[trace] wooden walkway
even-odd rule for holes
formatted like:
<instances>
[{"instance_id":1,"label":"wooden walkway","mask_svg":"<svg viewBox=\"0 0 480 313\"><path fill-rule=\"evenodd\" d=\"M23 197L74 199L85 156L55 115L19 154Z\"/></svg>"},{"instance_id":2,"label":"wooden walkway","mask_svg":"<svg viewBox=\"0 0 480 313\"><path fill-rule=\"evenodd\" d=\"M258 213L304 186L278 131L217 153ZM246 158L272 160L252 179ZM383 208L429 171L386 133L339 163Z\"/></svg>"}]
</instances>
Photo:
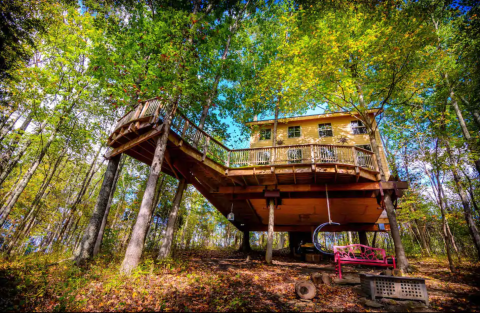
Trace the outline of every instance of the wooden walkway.
<instances>
[{"instance_id":1,"label":"wooden walkway","mask_svg":"<svg viewBox=\"0 0 480 313\"><path fill-rule=\"evenodd\" d=\"M245 149L231 149L199 128L178 110L171 125L167 150L162 171L177 178L184 177L216 207L225 216L230 212L232 204L235 215L234 225L241 230L265 231L268 224L268 213L265 194L274 190L280 193L275 220L275 231L311 231L312 227L327 221L326 202L326 188L328 188L333 220L342 224L334 230L378 230L376 223L382 211L379 207L384 190L394 190L398 198L407 186L406 182L389 182L379 183L379 175L375 155L371 152L354 146L313 144ZM147 164L151 164L155 146L152 139L162 134L162 121L165 114L165 108L159 100L151 100L141 104L121 118L109 138L108 144L112 148L106 158L123 153ZM335 229L326 227L327 231Z\"/></svg>"}]
</instances>

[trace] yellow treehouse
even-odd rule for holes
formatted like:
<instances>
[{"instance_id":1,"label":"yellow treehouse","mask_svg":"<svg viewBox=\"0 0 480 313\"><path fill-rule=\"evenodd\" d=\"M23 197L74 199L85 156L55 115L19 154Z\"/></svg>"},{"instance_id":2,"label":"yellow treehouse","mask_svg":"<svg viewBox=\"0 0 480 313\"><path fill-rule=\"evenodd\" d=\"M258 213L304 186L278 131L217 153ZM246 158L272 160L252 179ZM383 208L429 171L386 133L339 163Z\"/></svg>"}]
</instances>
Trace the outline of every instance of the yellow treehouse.
<instances>
[{"instance_id":1,"label":"yellow treehouse","mask_svg":"<svg viewBox=\"0 0 480 313\"><path fill-rule=\"evenodd\" d=\"M278 163L286 160L290 164L307 162L311 159L310 144L328 145L317 150L314 158L320 159L320 163L340 163L345 156L341 154L346 146L351 146L363 149L363 150L372 151L366 128L361 121L349 113L329 113L325 114L293 117L279 119L277 129L277 145L281 150L278 156L272 161L272 155L267 153L257 156L260 158ZM250 148L261 148L273 146L274 120L264 120L262 121L253 121L245 124L253 129L250 141ZM380 135L377 129L376 135L380 148L381 160L386 170L387 179L390 175ZM360 166L365 165L369 165L370 158L360 156L358 160Z\"/></svg>"}]
</instances>

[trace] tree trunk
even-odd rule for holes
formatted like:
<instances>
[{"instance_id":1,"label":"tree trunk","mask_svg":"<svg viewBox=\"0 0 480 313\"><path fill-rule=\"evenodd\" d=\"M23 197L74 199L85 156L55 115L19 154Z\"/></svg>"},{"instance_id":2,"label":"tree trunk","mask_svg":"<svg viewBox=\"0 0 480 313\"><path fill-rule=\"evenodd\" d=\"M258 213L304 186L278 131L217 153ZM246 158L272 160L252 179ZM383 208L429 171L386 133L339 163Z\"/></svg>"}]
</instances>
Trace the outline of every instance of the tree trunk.
<instances>
[{"instance_id":1,"label":"tree trunk","mask_svg":"<svg viewBox=\"0 0 480 313\"><path fill-rule=\"evenodd\" d=\"M372 241L372 245L370 245L374 248L376 247L376 243L377 235L378 232L374 232L374 236Z\"/></svg>"},{"instance_id":2,"label":"tree trunk","mask_svg":"<svg viewBox=\"0 0 480 313\"><path fill-rule=\"evenodd\" d=\"M41 206L40 202L50 184L50 183L60 164L63 159L66 150L64 150L64 153L57 158L45 180L42 184L37 193L31 205L31 209L17 228L16 233L13 238L7 249L7 254L10 254L14 248L20 238L23 238L28 235L31 228L31 222L28 221L32 221L35 219L38 213ZM30 227L26 226L28 223Z\"/></svg>"},{"instance_id":3,"label":"tree trunk","mask_svg":"<svg viewBox=\"0 0 480 313\"><path fill-rule=\"evenodd\" d=\"M78 206L81 202L90 184L92 178L95 172L94 167L101 150L100 148L96 153L96 154L90 165L88 170L84 178L79 192L78 193L74 202L71 206L69 211L67 214L66 222L63 226L60 232L60 237L62 237L67 229L70 225L72 219L76 212Z\"/></svg>"},{"instance_id":4,"label":"tree trunk","mask_svg":"<svg viewBox=\"0 0 480 313\"><path fill-rule=\"evenodd\" d=\"M15 187L13 192L8 199L0 211L1 216L0 221L0 227L2 227L14 206L18 200L21 194L26 187L30 180L33 176L48 150L51 144L52 144L56 137L57 132L60 126L59 124L51 134L48 140L43 147L36 159L31 166L22 179Z\"/></svg>"},{"instance_id":5,"label":"tree trunk","mask_svg":"<svg viewBox=\"0 0 480 313\"><path fill-rule=\"evenodd\" d=\"M251 251L250 240L250 232L246 230L244 230L242 239L241 248L240 248L242 252L247 253Z\"/></svg>"},{"instance_id":6,"label":"tree trunk","mask_svg":"<svg viewBox=\"0 0 480 313\"><path fill-rule=\"evenodd\" d=\"M150 169L150 173L138 215L132 232L132 236L129 242L120 271L126 274L130 274L134 268L138 267L143 250L147 232L153 211L153 203L158 182L158 178L160 174L165 153L167 148L168 138L171 123L177 108L179 97L178 95L172 103L172 108L165 118L162 125L163 129L161 136L157 138L155 151Z\"/></svg>"},{"instance_id":7,"label":"tree trunk","mask_svg":"<svg viewBox=\"0 0 480 313\"><path fill-rule=\"evenodd\" d=\"M32 137L30 137L23 145L22 147L16 154L13 158L7 158L8 162L2 168L2 170L0 174L0 187L1 187L9 175L20 160L23 156L32 142ZM47 124L46 121L41 124L33 135L36 136L40 134L43 130Z\"/></svg>"},{"instance_id":8,"label":"tree trunk","mask_svg":"<svg viewBox=\"0 0 480 313\"><path fill-rule=\"evenodd\" d=\"M349 244L352 245L353 243L352 236L352 232L350 231L348 231L348 236Z\"/></svg>"},{"instance_id":9,"label":"tree trunk","mask_svg":"<svg viewBox=\"0 0 480 313\"><path fill-rule=\"evenodd\" d=\"M364 231L359 231L358 233L360 241L360 244L364 245L369 246L369 244L366 232Z\"/></svg>"},{"instance_id":10,"label":"tree trunk","mask_svg":"<svg viewBox=\"0 0 480 313\"><path fill-rule=\"evenodd\" d=\"M165 236L159 251L158 258L159 260L167 258L170 256L173 242L176 223L178 217L178 213L180 209L181 202L184 192L187 187L187 183L185 178L181 178L179 182L172 206L169 216L167 226L165 233Z\"/></svg>"},{"instance_id":11,"label":"tree trunk","mask_svg":"<svg viewBox=\"0 0 480 313\"><path fill-rule=\"evenodd\" d=\"M15 131L16 133L14 137L8 145L8 147L5 152L1 153L0 158L0 173L2 173L7 165L9 160L11 159L12 155L25 131L29 125L32 120L32 114L29 114L20 127L20 128ZM0 138L0 142L3 141L4 137Z\"/></svg>"},{"instance_id":12,"label":"tree trunk","mask_svg":"<svg viewBox=\"0 0 480 313\"><path fill-rule=\"evenodd\" d=\"M406 271L409 266L401 239L397 221L396 216L395 208L391 199L391 192L387 190L384 194L385 209L388 217L393 241L394 241L396 257L398 264L399 269ZM379 147L376 140L375 131L369 126L369 136L373 152L375 153L379 170L380 171L381 181L386 181L385 172L381 160ZM369 121L368 125L373 125L372 121Z\"/></svg>"},{"instance_id":13,"label":"tree trunk","mask_svg":"<svg viewBox=\"0 0 480 313\"><path fill-rule=\"evenodd\" d=\"M105 212L107 206L114 182L114 179L122 156L118 155L110 159L105 173L104 178L95 207L87 227L85 230L82 242L74 254L77 265L82 264L93 257L94 248Z\"/></svg>"},{"instance_id":14,"label":"tree trunk","mask_svg":"<svg viewBox=\"0 0 480 313\"><path fill-rule=\"evenodd\" d=\"M469 150L474 153L474 150L472 146L472 139L462 114L455 96L455 93L452 87L450 87L450 93L451 103L456 113L458 121L466 142ZM476 158L478 159L474 160L474 164L478 173L480 174L480 159ZM448 76L445 76L446 79L448 84ZM479 252L479 258L480 256L480 250Z\"/></svg>"},{"instance_id":15,"label":"tree trunk","mask_svg":"<svg viewBox=\"0 0 480 313\"><path fill-rule=\"evenodd\" d=\"M121 173L125 160L125 155L122 154L121 157L120 163L118 167L118 169L115 174L114 180L111 189L104 216L103 217L102 222L94 248L93 256L95 256L99 253L101 246L106 225L110 209L117 185L118 179Z\"/></svg>"},{"instance_id":16,"label":"tree trunk","mask_svg":"<svg viewBox=\"0 0 480 313\"><path fill-rule=\"evenodd\" d=\"M273 237L274 233L274 219L275 207L275 203L274 199L270 199L269 202L269 218L268 229L267 246L265 259L267 264L271 264L272 262Z\"/></svg>"},{"instance_id":17,"label":"tree trunk","mask_svg":"<svg viewBox=\"0 0 480 313\"><path fill-rule=\"evenodd\" d=\"M473 219L471 210L469 202L462 185L461 180L456 167L451 150L449 143L446 141L444 141L451 165L451 169L455 183L457 191L461 200L464 211L464 216L470 232L472 239L477 251L478 260L480 260L480 234L478 230L475 222Z\"/></svg>"},{"instance_id":18,"label":"tree trunk","mask_svg":"<svg viewBox=\"0 0 480 313\"><path fill-rule=\"evenodd\" d=\"M275 108L274 123L272 139L272 146L275 147L277 146L277 134L278 124L279 108L281 100L281 96L279 96L278 101L278 102Z\"/></svg>"}]
</instances>

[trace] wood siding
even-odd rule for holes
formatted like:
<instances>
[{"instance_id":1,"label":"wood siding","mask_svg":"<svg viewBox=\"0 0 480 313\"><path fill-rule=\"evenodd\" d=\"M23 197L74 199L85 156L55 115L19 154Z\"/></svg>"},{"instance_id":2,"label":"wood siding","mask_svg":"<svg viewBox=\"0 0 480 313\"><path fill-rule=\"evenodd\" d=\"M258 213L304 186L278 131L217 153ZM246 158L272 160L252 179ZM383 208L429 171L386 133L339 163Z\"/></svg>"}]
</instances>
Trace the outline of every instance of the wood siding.
<instances>
[{"instance_id":1,"label":"wood siding","mask_svg":"<svg viewBox=\"0 0 480 313\"><path fill-rule=\"evenodd\" d=\"M354 135L350 123L356 119L349 116L324 116L326 117L318 116L314 119L303 120L293 119L280 119L278 124L277 133L277 141L282 141L282 145L315 144L330 144L341 145L340 138L347 138L345 145L370 145L368 134ZM250 148L255 148L268 147L272 146L273 138L266 140L260 140L260 129L272 129L272 137L273 135L273 123L269 124L259 124L255 125L249 123L253 131L250 140ZM377 142L380 147L380 151L382 162L386 171L387 180L390 175L388 164L379 132L376 132ZM318 124L332 123L333 137L319 137ZM298 138L288 138L288 127L301 126L301 136Z\"/></svg>"}]
</instances>

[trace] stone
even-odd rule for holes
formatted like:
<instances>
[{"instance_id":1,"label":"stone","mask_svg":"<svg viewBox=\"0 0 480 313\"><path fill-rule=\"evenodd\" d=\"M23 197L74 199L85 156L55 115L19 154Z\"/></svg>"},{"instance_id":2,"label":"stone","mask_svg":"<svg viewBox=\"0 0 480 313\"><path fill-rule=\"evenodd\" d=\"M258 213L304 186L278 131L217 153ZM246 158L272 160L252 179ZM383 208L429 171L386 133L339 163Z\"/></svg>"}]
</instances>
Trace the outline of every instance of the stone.
<instances>
[{"instance_id":1,"label":"stone","mask_svg":"<svg viewBox=\"0 0 480 313\"><path fill-rule=\"evenodd\" d=\"M392 273L393 273L393 276L398 277L403 277L404 275L403 271L400 269L394 269Z\"/></svg>"},{"instance_id":2,"label":"stone","mask_svg":"<svg viewBox=\"0 0 480 313\"><path fill-rule=\"evenodd\" d=\"M352 290L361 297L368 297L368 295L363 289L361 285L356 285L352 287Z\"/></svg>"},{"instance_id":3,"label":"stone","mask_svg":"<svg viewBox=\"0 0 480 313\"><path fill-rule=\"evenodd\" d=\"M317 286L318 286L323 283L322 280L322 274L318 272L313 272L315 273L311 273L310 277L311 277L312 282Z\"/></svg>"},{"instance_id":4,"label":"stone","mask_svg":"<svg viewBox=\"0 0 480 313\"><path fill-rule=\"evenodd\" d=\"M382 303L386 305L396 305L397 303L398 302L392 299L385 298L381 298L380 301Z\"/></svg>"},{"instance_id":5,"label":"stone","mask_svg":"<svg viewBox=\"0 0 480 313\"><path fill-rule=\"evenodd\" d=\"M342 279L336 278L332 281L336 284L343 285L356 285L361 284L360 278L358 276L357 278L353 278L347 279L348 278Z\"/></svg>"},{"instance_id":6,"label":"stone","mask_svg":"<svg viewBox=\"0 0 480 313\"><path fill-rule=\"evenodd\" d=\"M393 276L392 270L388 269L387 269L383 272L385 276Z\"/></svg>"},{"instance_id":7,"label":"stone","mask_svg":"<svg viewBox=\"0 0 480 313\"><path fill-rule=\"evenodd\" d=\"M330 276L326 273L323 273L321 278L323 283L328 286L331 286L331 280Z\"/></svg>"},{"instance_id":8,"label":"stone","mask_svg":"<svg viewBox=\"0 0 480 313\"><path fill-rule=\"evenodd\" d=\"M365 305L369 307L376 308L381 308L383 305L375 301L370 300L366 300L368 301L365 301Z\"/></svg>"}]
</instances>

